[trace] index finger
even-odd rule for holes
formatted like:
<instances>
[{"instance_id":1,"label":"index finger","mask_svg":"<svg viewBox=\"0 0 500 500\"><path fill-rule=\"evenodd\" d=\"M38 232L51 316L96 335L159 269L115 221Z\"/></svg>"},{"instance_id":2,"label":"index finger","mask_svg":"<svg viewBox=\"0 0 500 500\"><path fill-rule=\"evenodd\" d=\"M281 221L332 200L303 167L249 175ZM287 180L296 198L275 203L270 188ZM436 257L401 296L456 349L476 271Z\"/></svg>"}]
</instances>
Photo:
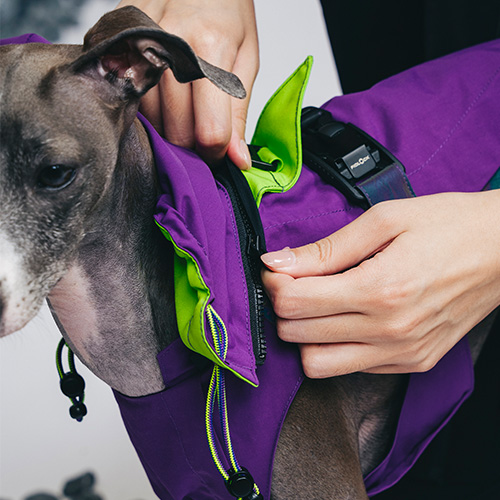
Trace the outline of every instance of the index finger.
<instances>
[{"instance_id":1,"label":"index finger","mask_svg":"<svg viewBox=\"0 0 500 500\"><path fill-rule=\"evenodd\" d=\"M232 133L231 110L231 97L220 90L211 83L205 80L193 82L192 86L193 92L192 96L194 116L194 129L195 147L197 151L208 163L212 163L221 160L224 156L228 148Z\"/></svg>"}]
</instances>

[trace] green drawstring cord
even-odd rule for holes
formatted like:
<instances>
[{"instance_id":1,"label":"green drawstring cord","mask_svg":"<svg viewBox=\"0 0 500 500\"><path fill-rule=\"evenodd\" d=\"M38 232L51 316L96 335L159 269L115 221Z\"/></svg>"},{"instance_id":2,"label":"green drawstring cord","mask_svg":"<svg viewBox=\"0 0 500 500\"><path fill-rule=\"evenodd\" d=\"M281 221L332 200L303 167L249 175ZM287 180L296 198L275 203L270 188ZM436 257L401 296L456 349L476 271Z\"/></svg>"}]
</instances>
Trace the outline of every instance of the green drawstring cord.
<instances>
[{"instance_id":1,"label":"green drawstring cord","mask_svg":"<svg viewBox=\"0 0 500 500\"><path fill-rule=\"evenodd\" d=\"M61 339L58 345L56 353L56 365L59 376L62 381L65 374L63 370L62 363L62 350L66 345L68 352L68 365L71 373L76 371L74 359L74 355L72 351L66 343L64 339Z\"/></svg>"},{"instance_id":2,"label":"green drawstring cord","mask_svg":"<svg viewBox=\"0 0 500 500\"><path fill-rule=\"evenodd\" d=\"M225 380L225 370L216 364L213 369L208 391L205 416L206 432L211 455L214 462L229 489L231 481L233 475L245 475L252 484L251 489L246 496L253 491L256 495L260 495L259 488L253 481L247 471L240 466L235 455L231 440L227 407ZM210 304L207 308L207 317L214 343L215 351L220 358L225 361L228 347L227 338L227 331L223 322ZM224 441L228 454L232 470L226 471L219 456L215 443L215 434L212 417L213 417L215 402L216 398Z\"/></svg>"},{"instance_id":3,"label":"green drawstring cord","mask_svg":"<svg viewBox=\"0 0 500 500\"><path fill-rule=\"evenodd\" d=\"M62 392L71 400L72 404L70 408L70 416L80 422L87 413L86 407L84 404L85 394L84 396L85 383L83 378L77 373L75 365L74 354L72 350L67 345L64 339L61 339L56 350L56 365L60 381L60 387ZM68 350L68 358L69 372L64 372L62 364L62 352L65 345Z\"/></svg>"}]
</instances>

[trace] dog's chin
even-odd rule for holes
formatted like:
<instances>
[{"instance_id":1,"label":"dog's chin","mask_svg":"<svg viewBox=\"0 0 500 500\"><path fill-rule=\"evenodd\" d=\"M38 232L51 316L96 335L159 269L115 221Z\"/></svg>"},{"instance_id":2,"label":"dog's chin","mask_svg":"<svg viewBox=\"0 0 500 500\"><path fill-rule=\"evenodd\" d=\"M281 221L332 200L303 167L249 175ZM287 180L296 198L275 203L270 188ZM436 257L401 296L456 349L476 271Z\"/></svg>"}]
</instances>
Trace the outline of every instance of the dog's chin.
<instances>
[{"instance_id":1,"label":"dog's chin","mask_svg":"<svg viewBox=\"0 0 500 500\"><path fill-rule=\"evenodd\" d=\"M26 326L29 321L28 322L18 323L1 323L0 326L0 338L6 337L20 330Z\"/></svg>"},{"instance_id":2,"label":"dog's chin","mask_svg":"<svg viewBox=\"0 0 500 500\"><path fill-rule=\"evenodd\" d=\"M34 304L26 310L14 312L10 312L11 308L7 305L3 312L3 316L0 323L0 338L10 335L17 332L26 326L37 314L41 308L43 300L38 304Z\"/></svg>"}]
</instances>

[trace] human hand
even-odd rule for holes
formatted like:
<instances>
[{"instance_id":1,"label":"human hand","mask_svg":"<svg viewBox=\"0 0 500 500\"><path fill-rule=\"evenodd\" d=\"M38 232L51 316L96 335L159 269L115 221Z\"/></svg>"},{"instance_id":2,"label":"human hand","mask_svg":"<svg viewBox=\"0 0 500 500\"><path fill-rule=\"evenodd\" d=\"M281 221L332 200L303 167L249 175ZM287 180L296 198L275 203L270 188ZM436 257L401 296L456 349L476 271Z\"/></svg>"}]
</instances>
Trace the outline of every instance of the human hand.
<instances>
[{"instance_id":1,"label":"human hand","mask_svg":"<svg viewBox=\"0 0 500 500\"><path fill-rule=\"evenodd\" d=\"M153 125L160 134L175 144L196 150L210 165L223 158L226 153L239 168L246 169L252 165L245 139L245 128L250 95L259 67L258 43L253 0L133 0L122 0L117 7L133 5L145 12L166 31L181 37L188 42L198 56L213 64L236 74L242 82L247 92L247 97L242 100L232 98L221 91L205 80L196 81L189 85L178 83L169 71L164 73L159 84L148 92L141 101L141 111Z\"/></svg>"},{"instance_id":2,"label":"human hand","mask_svg":"<svg viewBox=\"0 0 500 500\"><path fill-rule=\"evenodd\" d=\"M274 252L263 256L263 262L273 271L263 271L263 283L276 311L278 335L285 341L299 343L305 374L314 379L361 371L372 373L397 373L428 371L470 330L500 304L500 228L498 224L500 209L500 190L470 194L451 193L380 203L334 234L318 242L289 251Z\"/></svg>"}]
</instances>

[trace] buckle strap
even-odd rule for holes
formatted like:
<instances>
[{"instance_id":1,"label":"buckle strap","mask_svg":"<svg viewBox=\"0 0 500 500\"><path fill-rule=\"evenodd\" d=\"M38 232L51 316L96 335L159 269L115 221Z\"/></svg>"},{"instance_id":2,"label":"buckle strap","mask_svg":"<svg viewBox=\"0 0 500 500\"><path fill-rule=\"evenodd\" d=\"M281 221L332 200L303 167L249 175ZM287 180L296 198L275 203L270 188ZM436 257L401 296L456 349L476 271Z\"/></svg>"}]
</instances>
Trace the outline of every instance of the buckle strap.
<instances>
[{"instance_id":1,"label":"buckle strap","mask_svg":"<svg viewBox=\"0 0 500 500\"><path fill-rule=\"evenodd\" d=\"M370 206L385 200L407 198L414 197L415 194L404 171L397 165L392 165L361 182L357 183L357 187L362 191Z\"/></svg>"},{"instance_id":2,"label":"buckle strap","mask_svg":"<svg viewBox=\"0 0 500 500\"><path fill-rule=\"evenodd\" d=\"M400 161L372 137L352 124L336 121L327 110L309 107L302 111L302 130L304 162L311 169L320 175L324 181L336 187L353 204L366 209L383 200L414 197L415 195L405 172L405 168Z\"/></svg>"}]
</instances>

